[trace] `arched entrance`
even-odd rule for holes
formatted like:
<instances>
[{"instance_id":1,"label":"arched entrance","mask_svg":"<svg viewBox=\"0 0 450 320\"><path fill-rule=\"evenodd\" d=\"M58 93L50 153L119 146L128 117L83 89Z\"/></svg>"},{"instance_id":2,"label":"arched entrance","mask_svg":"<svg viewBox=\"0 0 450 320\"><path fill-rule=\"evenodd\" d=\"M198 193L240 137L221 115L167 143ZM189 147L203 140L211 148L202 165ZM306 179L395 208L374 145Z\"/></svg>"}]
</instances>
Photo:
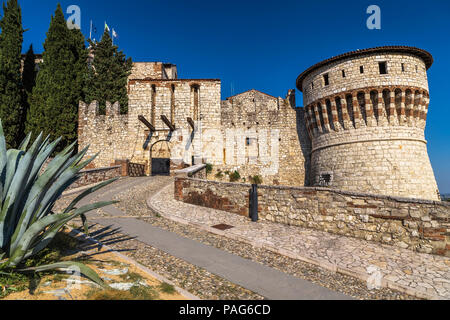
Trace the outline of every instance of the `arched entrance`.
<instances>
[{"instance_id":1,"label":"arched entrance","mask_svg":"<svg viewBox=\"0 0 450 320\"><path fill-rule=\"evenodd\" d=\"M150 149L151 165L151 175L170 175L170 147L169 143L165 140L161 140L154 143Z\"/></svg>"}]
</instances>

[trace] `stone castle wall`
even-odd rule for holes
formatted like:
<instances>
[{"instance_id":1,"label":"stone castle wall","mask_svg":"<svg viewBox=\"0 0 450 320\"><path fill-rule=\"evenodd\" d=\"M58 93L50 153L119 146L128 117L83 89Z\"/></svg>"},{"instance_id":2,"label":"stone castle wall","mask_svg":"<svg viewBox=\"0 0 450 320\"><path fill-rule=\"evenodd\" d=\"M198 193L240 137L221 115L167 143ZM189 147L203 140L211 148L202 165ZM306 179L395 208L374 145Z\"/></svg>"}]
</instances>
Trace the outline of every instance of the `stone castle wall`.
<instances>
[{"instance_id":1,"label":"stone castle wall","mask_svg":"<svg viewBox=\"0 0 450 320\"><path fill-rule=\"evenodd\" d=\"M97 103L93 102L89 105L80 102L79 113L79 144L82 149L90 143L89 156L101 152L92 165L96 167L108 166L116 160L128 160L134 163L145 165L147 174L153 173L156 165L153 159L169 160L171 172L201 162L213 164L215 172L208 177L214 177L217 171L239 171L244 180L259 174L268 183L292 185L304 185L307 170L310 147L304 119L304 109L295 107L295 94L292 90L286 99L278 98L253 90L240 94L221 102L221 80L211 79L167 79L164 68L176 73L173 65L158 63L139 63L134 65L128 84L129 112L125 115L119 115L119 105L107 103L105 115L99 115ZM141 115L157 129L153 132L138 119ZM163 114L176 128L172 132L162 119ZM194 122L189 124L188 117Z\"/></svg>"},{"instance_id":2,"label":"stone castle wall","mask_svg":"<svg viewBox=\"0 0 450 320\"><path fill-rule=\"evenodd\" d=\"M225 147L223 163L214 169L224 171L238 171L245 182L256 174L263 177L264 182L270 184L297 185L304 185L307 172L310 144L304 121L303 108L295 108L295 93L291 90L285 99L277 98L255 90L251 90L232 97L222 102L221 121Z\"/></svg>"},{"instance_id":3,"label":"stone castle wall","mask_svg":"<svg viewBox=\"0 0 450 320\"><path fill-rule=\"evenodd\" d=\"M302 82L308 132L312 140L311 169L310 179L313 185L330 187L338 189L425 199L438 200L438 189L427 151L424 133L429 103L426 63L422 58L409 53L386 53L378 52L337 59L315 69L305 76ZM382 72L380 63L385 63L386 73Z\"/></svg>"},{"instance_id":4,"label":"stone castle wall","mask_svg":"<svg viewBox=\"0 0 450 320\"><path fill-rule=\"evenodd\" d=\"M429 253L450 257L450 203L385 196L314 187L300 187L270 186L260 185L258 189L258 207L260 220L305 227L337 234L344 235L396 246L420 252ZM177 178L175 182L175 199L188 203L221 210L249 217L249 193L251 188L250 184L230 183L184 178Z\"/></svg>"}]
</instances>

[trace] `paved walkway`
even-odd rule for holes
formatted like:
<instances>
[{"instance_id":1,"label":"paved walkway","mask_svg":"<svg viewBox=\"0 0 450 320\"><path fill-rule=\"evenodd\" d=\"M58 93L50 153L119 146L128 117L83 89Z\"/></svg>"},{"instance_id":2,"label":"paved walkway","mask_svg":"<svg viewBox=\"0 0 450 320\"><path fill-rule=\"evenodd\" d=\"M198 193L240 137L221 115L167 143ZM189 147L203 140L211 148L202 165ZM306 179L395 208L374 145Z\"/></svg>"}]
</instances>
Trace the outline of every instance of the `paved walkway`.
<instances>
[{"instance_id":1,"label":"paved walkway","mask_svg":"<svg viewBox=\"0 0 450 320\"><path fill-rule=\"evenodd\" d=\"M195 206L173 200L173 184L170 184L147 201L149 206L163 216L178 222L197 226L205 230L260 247L297 259L318 265L327 269L353 276L365 281L370 280L375 281L381 278L381 285L421 298L434 299L450 299L450 259L440 256L418 253L408 250L361 240L298 227L266 222L253 223L245 217L217 210ZM227 224L234 227L225 231L221 231L211 227L219 224Z\"/></svg>"},{"instance_id":2,"label":"paved walkway","mask_svg":"<svg viewBox=\"0 0 450 320\"><path fill-rule=\"evenodd\" d=\"M102 209L114 218L99 218L98 213L92 212L88 215L89 219L105 226L120 228L120 233L133 237L142 242L199 267L272 300L297 300L308 299L312 300L323 299L351 299L349 297L305 280L287 274L277 270L224 251L178 235L151 225L135 218L125 218L126 214L114 206L109 206ZM117 194L141 183L146 183L148 179L126 179L113 188L106 191L100 191L86 198L83 202L83 205L93 200L98 201L109 201Z\"/></svg>"}]
</instances>

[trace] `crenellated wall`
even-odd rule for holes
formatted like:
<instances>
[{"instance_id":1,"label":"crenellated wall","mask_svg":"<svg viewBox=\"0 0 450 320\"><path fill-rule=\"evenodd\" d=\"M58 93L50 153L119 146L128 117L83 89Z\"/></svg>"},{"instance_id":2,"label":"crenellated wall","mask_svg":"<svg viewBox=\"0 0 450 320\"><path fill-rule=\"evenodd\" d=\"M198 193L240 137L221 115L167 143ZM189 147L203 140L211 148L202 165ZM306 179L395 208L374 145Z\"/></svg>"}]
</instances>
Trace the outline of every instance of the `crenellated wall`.
<instances>
[{"instance_id":1,"label":"crenellated wall","mask_svg":"<svg viewBox=\"0 0 450 320\"><path fill-rule=\"evenodd\" d=\"M432 58L427 52L419 49L404 47L384 47L352 52L325 61L305 71L298 79L298 84L303 92L306 112L306 126L312 142L310 179L313 185L330 187L345 190L433 200L439 200L438 189L428 155L424 133L430 100L426 70L431 66Z\"/></svg>"}]
</instances>

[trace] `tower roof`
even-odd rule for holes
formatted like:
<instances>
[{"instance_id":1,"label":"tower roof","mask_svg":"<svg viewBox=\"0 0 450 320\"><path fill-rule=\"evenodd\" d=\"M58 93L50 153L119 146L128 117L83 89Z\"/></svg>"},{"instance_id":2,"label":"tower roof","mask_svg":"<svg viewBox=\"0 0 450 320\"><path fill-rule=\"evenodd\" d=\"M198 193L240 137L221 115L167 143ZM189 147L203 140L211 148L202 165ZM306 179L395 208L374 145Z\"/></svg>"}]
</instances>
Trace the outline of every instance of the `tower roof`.
<instances>
[{"instance_id":1,"label":"tower roof","mask_svg":"<svg viewBox=\"0 0 450 320\"><path fill-rule=\"evenodd\" d=\"M317 69L330 63L365 54L382 53L407 53L415 55L421 58L425 62L427 70L430 68L433 63L433 58L431 54L425 50L419 48L406 46L381 46L383 47L378 47L348 52L325 60L316 64L312 66L306 70L298 77L296 82L297 88L301 91L303 91L302 84L305 78L313 71Z\"/></svg>"}]
</instances>

